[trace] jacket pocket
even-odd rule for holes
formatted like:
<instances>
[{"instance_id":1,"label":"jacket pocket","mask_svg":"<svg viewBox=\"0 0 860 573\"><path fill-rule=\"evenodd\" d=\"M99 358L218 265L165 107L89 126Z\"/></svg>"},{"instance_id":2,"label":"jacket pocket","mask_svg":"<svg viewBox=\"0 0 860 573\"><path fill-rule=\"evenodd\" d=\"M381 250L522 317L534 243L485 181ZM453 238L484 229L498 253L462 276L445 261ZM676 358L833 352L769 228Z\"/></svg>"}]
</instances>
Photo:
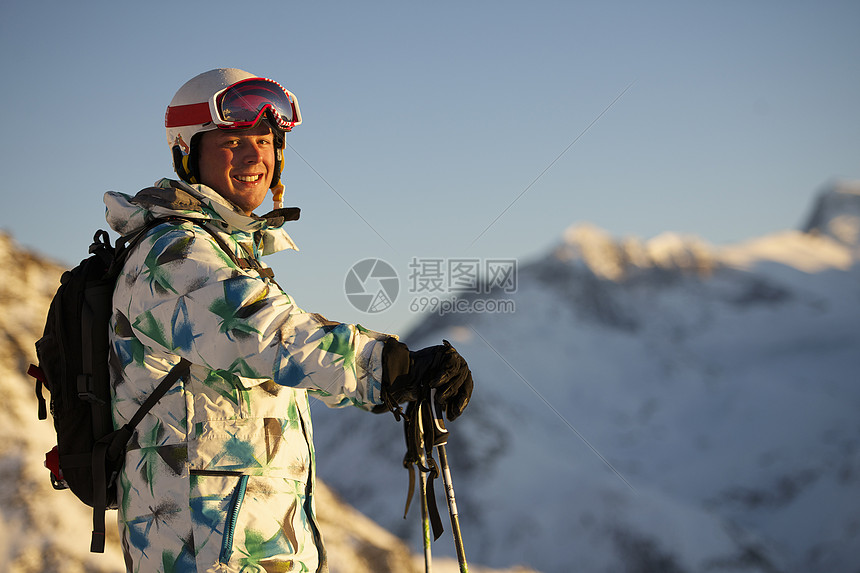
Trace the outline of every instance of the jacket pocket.
<instances>
[{"instance_id":1,"label":"jacket pocket","mask_svg":"<svg viewBox=\"0 0 860 573\"><path fill-rule=\"evenodd\" d=\"M242 420L210 421L198 425L196 439L188 441L188 458L190 471L235 472L255 476L283 477L303 481L309 479L311 460L311 448L299 422L282 418L254 418Z\"/></svg>"},{"instance_id":2,"label":"jacket pocket","mask_svg":"<svg viewBox=\"0 0 860 573\"><path fill-rule=\"evenodd\" d=\"M198 550L207 554L197 556L211 563L229 564L234 549L234 538L245 498L249 476L239 472L223 471L191 470L192 488L191 508L195 542L200 544Z\"/></svg>"}]
</instances>

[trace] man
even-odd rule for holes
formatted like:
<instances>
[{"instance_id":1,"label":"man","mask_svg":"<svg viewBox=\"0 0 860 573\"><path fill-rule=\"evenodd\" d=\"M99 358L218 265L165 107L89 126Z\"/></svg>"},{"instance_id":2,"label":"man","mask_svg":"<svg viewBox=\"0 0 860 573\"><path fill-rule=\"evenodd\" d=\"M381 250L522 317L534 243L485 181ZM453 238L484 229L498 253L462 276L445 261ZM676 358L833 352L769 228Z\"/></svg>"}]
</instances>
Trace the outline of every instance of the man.
<instances>
[{"instance_id":1,"label":"man","mask_svg":"<svg viewBox=\"0 0 860 573\"><path fill-rule=\"evenodd\" d=\"M128 572L268 571L326 571L326 557L314 512L314 456L308 392L332 407L351 405L379 412L417 398L422 387L434 386L450 420L460 415L471 397L472 378L464 359L448 344L411 352L393 337L302 311L272 279L271 269L259 262L259 256L296 247L282 226L297 215L297 209L276 209L261 217L253 214L271 189L279 208L285 134L302 121L296 97L273 81L236 69L217 69L196 76L179 89L168 108L165 123L179 181L164 179L133 197L112 191L105 195L108 223L122 235L150 226L145 237L130 255L116 285L111 325L114 422L122 426L180 359L191 361L190 371L147 413L130 442L119 484L119 525Z\"/></svg>"}]
</instances>

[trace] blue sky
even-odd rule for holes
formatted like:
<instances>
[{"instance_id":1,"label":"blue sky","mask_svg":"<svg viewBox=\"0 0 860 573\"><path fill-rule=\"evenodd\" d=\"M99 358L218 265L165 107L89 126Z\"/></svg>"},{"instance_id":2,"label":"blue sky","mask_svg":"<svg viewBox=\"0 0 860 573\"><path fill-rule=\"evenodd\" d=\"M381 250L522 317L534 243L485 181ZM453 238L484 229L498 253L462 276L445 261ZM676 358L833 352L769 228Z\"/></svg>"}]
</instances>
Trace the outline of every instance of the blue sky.
<instances>
[{"instance_id":1,"label":"blue sky","mask_svg":"<svg viewBox=\"0 0 860 573\"><path fill-rule=\"evenodd\" d=\"M21 243L71 264L82 257L94 230L104 224L101 196L107 189L133 193L172 172L163 126L164 109L178 87L193 75L215 67L237 67L278 80L298 96L305 121L287 140L286 203L304 209L291 233L302 251L269 259L281 283L304 308L375 329L403 333L413 321L406 277L411 259L514 258L524 263L554 245L567 225L588 220L617 236L651 237L665 231L695 234L715 244L729 243L802 224L815 192L831 180L860 178L860 3L854 2L379 2L6 2L0 20L0 59L4 80L0 96L6 134L0 150L4 175L0 225ZM359 313L344 297L344 279L351 265L364 258L386 259L402 277L401 294L393 308L378 314Z\"/></svg>"}]
</instances>

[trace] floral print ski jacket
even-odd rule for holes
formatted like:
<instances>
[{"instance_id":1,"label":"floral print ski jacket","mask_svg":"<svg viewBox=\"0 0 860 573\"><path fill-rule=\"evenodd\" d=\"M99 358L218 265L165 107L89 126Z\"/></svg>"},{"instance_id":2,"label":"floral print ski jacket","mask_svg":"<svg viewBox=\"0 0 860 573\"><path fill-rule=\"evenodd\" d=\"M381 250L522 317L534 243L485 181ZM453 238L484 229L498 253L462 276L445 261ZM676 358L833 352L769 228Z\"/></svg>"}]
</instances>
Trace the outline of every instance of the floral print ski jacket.
<instances>
[{"instance_id":1,"label":"floral print ski jacket","mask_svg":"<svg viewBox=\"0 0 860 573\"><path fill-rule=\"evenodd\" d=\"M239 268L203 226L216 233L239 259L297 248L283 228L285 221L276 211L266 217L246 216L208 187L164 179L133 197L115 191L105 194L106 217L111 227L124 236L139 230L154 218L183 217L151 228L130 255L117 282L110 336L115 427L123 425L181 357L193 363L186 380L179 380L136 427L119 481L118 522L128 571L178 573L210 571L270 572L327 570L325 554L314 511L314 455L308 393L332 407L352 405L368 410L380 402L381 356L385 336L354 325L331 322L316 314L304 312L277 284L256 270Z\"/></svg>"}]
</instances>

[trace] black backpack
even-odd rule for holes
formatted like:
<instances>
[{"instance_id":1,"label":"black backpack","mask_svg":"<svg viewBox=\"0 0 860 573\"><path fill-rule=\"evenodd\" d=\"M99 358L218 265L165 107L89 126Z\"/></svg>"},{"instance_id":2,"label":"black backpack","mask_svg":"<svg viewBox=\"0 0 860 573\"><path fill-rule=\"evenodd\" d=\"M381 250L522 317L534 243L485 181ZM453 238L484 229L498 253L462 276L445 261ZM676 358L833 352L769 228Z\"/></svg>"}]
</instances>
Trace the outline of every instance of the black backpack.
<instances>
[{"instance_id":1,"label":"black backpack","mask_svg":"<svg viewBox=\"0 0 860 573\"><path fill-rule=\"evenodd\" d=\"M31 365L27 373L35 378L39 420L47 417L46 402L42 393L43 385L50 391L50 405L57 437L57 446L46 454L46 465L51 471L51 480L55 489L70 489L82 501L93 508L93 532L90 551L103 553L105 540L105 509L117 507L116 479L124 461L126 445L139 421L179 378L187 374L191 363L183 359L169 373L124 427L114 431L111 407L108 333L114 287L125 260L146 232L165 220L154 220L133 236L119 238L113 247L106 231L97 231L89 250L90 256L62 275L60 286L51 302L43 335L35 344L39 365Z\"/></svg>"}]
</instances>

